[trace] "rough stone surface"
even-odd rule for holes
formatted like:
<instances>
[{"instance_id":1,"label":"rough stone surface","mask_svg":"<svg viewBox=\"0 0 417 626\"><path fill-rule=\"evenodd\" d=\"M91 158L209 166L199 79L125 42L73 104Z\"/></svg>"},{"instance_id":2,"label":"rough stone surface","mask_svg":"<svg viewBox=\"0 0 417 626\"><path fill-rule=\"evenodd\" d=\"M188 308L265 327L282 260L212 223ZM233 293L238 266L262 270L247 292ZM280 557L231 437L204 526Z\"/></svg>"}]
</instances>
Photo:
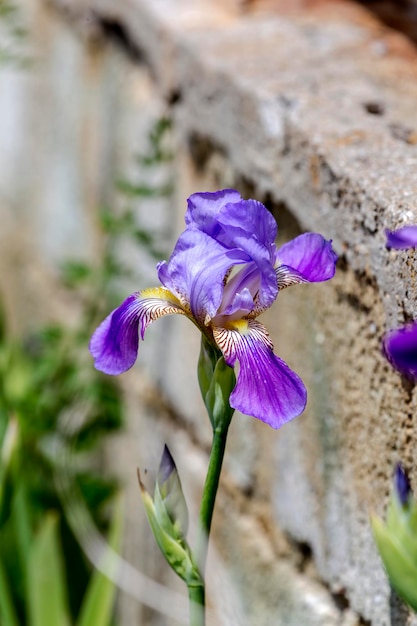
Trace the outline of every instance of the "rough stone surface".
<instances>
[{"instance_id":1,"label":"rough stone surface","mask_svg":"<svg viewBox=\"0 0 417 626\"><path fill-rule=\"evenodd\" d=\"M2 288L7 292L10 311L17 311L17 328L29 323L32 310L41 318L54 290L54 267L66 254L93 255L98 242L94 224L96 205L108 199L119 166L124 168L144 133L141 124L168 105L175 121L175 196L157 213L149 214L149 227L161 229L172 242L181 230L186 196L194 191L231 185L266 202L278 220L282 242L305 230L317 230L332 239L341 259L337 276L330 284L302 286L284 291L265 319L278 353L304 378L310 394L306 413L277 433L244 415L234 417L215 523L215 545L208 568L213 624L305 626L415 626L417 622L390 592L370 534L369 511L384 514L393 464L400 458L412 469L411 478L416 484L416 389L393 372L381 355L380 344L384 331L416 316L416 255L384 249L384 230L417 220L417 52L403 37L383 27L366 11L348 2L212 2L200 0L55 0L68 25L44 11L31 12L41 70L28 79L0 76L12 89L0 122L8 151L1 169L2 213L8 226L3 235ZM135 465L154 467L164 439L168 441L180 463L191 502L197 502L203 478L210 432L204 420L195 374L199 337L186 319L162 320L148 331L139 366L124 383L131 422L125 437L111 447L109 458L129 480L126 552L135 566L181 592L147 539L145 519L138 509ZM157 626L172 622L128 599L121 601L121 623ZM12 160L30 174L15 198L23 217L16 220L11 199L21 172ZM131 257L143 270L137 281L152 285L156 278L147 259ZM102 33L124 45L125 55L101 42ZM69 307L64 294L56 298L57 315ZM30 281L21 267L31 257ZM20 305L29 292L30 312ZM18 260L12 241L22 242ZM7 278L13 272L21 290Z\"/></svg>"}]
</instances>

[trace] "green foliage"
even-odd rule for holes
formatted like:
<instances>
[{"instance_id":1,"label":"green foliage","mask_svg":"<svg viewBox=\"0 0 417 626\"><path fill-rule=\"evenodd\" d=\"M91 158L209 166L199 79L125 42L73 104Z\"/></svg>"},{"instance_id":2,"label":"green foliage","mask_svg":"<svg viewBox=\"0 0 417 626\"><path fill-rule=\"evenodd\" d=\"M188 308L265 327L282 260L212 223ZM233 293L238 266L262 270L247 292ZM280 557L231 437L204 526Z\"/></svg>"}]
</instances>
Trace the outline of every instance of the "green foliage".
<instances>
[{"instance_id":1,"label":"green foliage","mask_svg":"<svg viewBox=\"0 0 417 626\"><path fill-rule=\"evenodd\" d=\"M100 532L107 532L118 486L115 480L106 476L98 464L98 454L104 439L123 426L121 394L116 380L94 370L87 348L89 337L96 326L120 300L119 285L130 276L130 270L119 259L119 249L126 244L143 247L151 257L162 256L156 245L156 237L141 224L136 205L138 198L166 196L169 184L151 190L141 183L126 183L119 188L121 210L103 208L98 214L103 243L99 261L93 264L71 259L62 266L62 284L73 297L75 316L70 322L49 325L20 339L12 338L7 333L7 320L0 305L0 626L106 626L110 625L115 589L113 583L92 568L78 542L82 529L76 512L80 507ZM139 164L145 169L169 158L161 145L170 123L159 121L152 132L149 158L139 157ZM109 533L110 541L115 549L119 543L121 530L120 514L116 510ZM114 570L114 562L110 555L104 555L106 569ZM0 1L0 21L4 6Z\"/></svg>"},{"instance_id":2,"label":"green foliage","mask_svg":"<svg viewBox=\"0 0 417 626\"><path fill-rule=\"evenodd\" d=\"M22 23L22 17L16 3L9 0L0 0L0 64L3 64L23 66L28 64L28 57L24 47L27 32Z\"/></svg>"},{"instance_id":3,"label":"green foliage","mask_svg":"<svg viewBox=\"0 0 417 626\"><path fill-rule=\"evenodd\" d=\"M114 552L120 550L122 534L122 515L121 500L117 504L108 537L109 551L103 555L100 571L96 570L91 580L84 598L83 602L76 626L108 626L111 620L112 608L115 596L115 588L112 582L106 575L102 573L102 570L109 574L113 577L117 575L117 563L114 557Z\"/></svg>"},{"instance_id":4,"label":"green foliage","mask_svg":"<svg viewBox=\"0 0 417 626\"><path fill-rule=\"evenodd\" d=\"M110 309L118 305L123 295L117 290L117 285L132 277L131 268L121 261L119 251L128 244L145 251L151 259L160 260L166 257L166 251L160 248L160 235L150 231L148 226L143 224L141 207L138 203L142 200L152 201L167 197L173 192L169 171L163 181L153 185L148 183L154 168L172 160L172 155L167 146L171 127L170 119L165 118L156 121L149 135L149 148L146 155L137 155L138 170L137 179L133 181L122 177L117 181L118 199L118 208L102 207L98 213L98 225L101 231L104 244L99 265L90 265L82 261L70 260L62 265L62 277L64 285L76 292L77 298L81 298L83 307L86 313L84 333L80 338L82 342L88 338L92 328L103 319Z\"/></svg>"},{"instance_id":5,"label":"green foliage","mask_svg":"<svg viewBox=\"0 0 417 626\"><path fill-rule=\"evenodd\" d=\"M2 341L0 348L0 429L1 453L0 476L0 559L2 566L0 577L1 594L14 606L21 625L43 623L28 612L27 598L22 583L30 573L29 555L32 536L47 515L59 516L59 541L62 548L62 567L68 580L77 575L68 590L71 620L78 613L84 592L91 574L91 567L86 560L75 536L75 530L67 517L59 484L74 484L82 495L82 501L98 527L105 531L108 521L108 505L116 492L117 484L94 469L94 455L105 436L120 428L122 421L120 393L113 381L105 379L80 357L73 331L63 328L49 328L24 343ZM47 564L51 571L59 567L48 552ZM8 604L4 601L2 612L7 611ZM32 612L42 610L31 607Z\"/></svg>"},{"instance_id":6,"label":"green foliage","mask_svg":"<svg viewBox=\"0 0 417 626\"><path fill-rule=\"evenodd\" d=\"M64 626L69 626L69 617L67 607L66 588L63 568L59 545L59 538L57 525L58 519L50 514L42 525L39 533L30 547L28 555L27 589L29 612L29 623L33 626L41 626L57 624Z\"/></svg>"},{"instance_id":7,"label":"green foliage","mask_svg":"<svg viewBox=\"0 0 417 626\"><path fill-rule=\"evenodd\" d=\"M122 524L121 508L120 503L115 507L108 538L109 546L101 558L100 570L96 570L91 577L84 595L78 616L75 620L71 619L67 595L68 587L60 538L59 517L53 513L46 514L41 520L37 532L30 528L30 520L26 517L30 508L26 505L23 509L16 512L17 516L24 514L25 538L19 537L25 547L25 552L20 554L24 566L23 577L20 582L28 612L26 619L29 626L92 626L110 626L115 595L115 584L105 575L108 573L114 576L116 564L114 558L114 551L120 549ZM22 622L15 605L11 586L5 571L4 563L0 561L0 610L2 626L19 626ZM27 497L21 489L15 497L22 501Z\"/></svg>"},{"instance_id":8,"label":"green foliage","mask_svg":"<svg viewBox=\"0 0 417 626\"><path fill-rule=\"evenodd\" d=\"M371 517L371 523L375 541L389 579L392 586L400 597L417 613L417 502L410 496L407 502L403 503L394 489L390 499L385 523L376 516Z\"/></svg>"}]
</instances>

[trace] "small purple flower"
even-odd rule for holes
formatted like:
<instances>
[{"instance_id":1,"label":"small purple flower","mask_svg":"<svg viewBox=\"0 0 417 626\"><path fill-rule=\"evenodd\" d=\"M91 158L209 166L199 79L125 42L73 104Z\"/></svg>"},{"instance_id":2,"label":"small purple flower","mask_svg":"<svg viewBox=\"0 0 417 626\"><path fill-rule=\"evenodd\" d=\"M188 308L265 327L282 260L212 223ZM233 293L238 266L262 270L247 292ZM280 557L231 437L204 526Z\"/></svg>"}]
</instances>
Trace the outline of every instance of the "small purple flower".
<instances>
[{"instance_id":1,"label":"small purple flower","mask_svg":"<svg viewBox=\"0 0 417 626\"><path fill-rule=\"evenodd\" d=\"M417 378L417 323L415 322L399 329L389 332L385 337L383 343L383 350L386 357L395 369L399 370L403 374L410 377Z\"/></svg>"},{"instance_id":2,"label":"small purple flower","mask_svg":"<svg viewBox=\"0 0 417 626\"><path fill-rule=\"evenodd\" d=\"M417 225L408 225L410 226L405 226L393 231L386 230L387 242L387 247L396 249L400 250L417 247Z\"/></svg>"},{"instance_id":3,"label":"small purple flower","mask_svg":"<svg viewBox=\"0 0 417 626\"><path fill-rule=\"evenodd\" d=\"M401 464L402 463L397 463L396 467L395 467L393 480L395 492L400 502L403 507L407 506L407 505L412 494L410 482L406 472Z\"/></svg>"},{"instance_id":4,"label":"small purple flower","mask_svg":"<svg viewBox=\"0 0 417 626\"><path fill-rule=\"evenodd\" d=\"M149 324L162 316L175 313L187 316L215 347L221 351L227 364L232 368L238 360L240 366L236 385L230 397L230 406L278 428L302 412L306 403L306 390L300 378L275 354L266 328L255 319L274 302L280 289L297 283L326 281L334 276L337 257L329 241L314 233L303 234L278 249L275 244L277 225L274 218L262 204L255 200L243 200L236 190L227 189L212 193L195 193L189 199L185 217L186 229L180 236L169 260L159 263L157 267L161 287L143 290L130 296L102 322L93 335L90 344L96 368L108 374L117 375L129 369L137 358L139 335L142 340Z\"/></svg>"},{"instance_id":5,"label":"small purple flower","mask_svg":"<svg viewBox=\"0 0 417 626\"><path fill-rule=\"evenodd\" d=\"M388 332L383 341L383 350L386 357L395 369L408 377L417 378L417 322L414 322L399 329ZM405 249L417 247L417 225L406 226L394 231L386 230L387 242L387 247L397 249Z\"/></svg>"}]
</instances>

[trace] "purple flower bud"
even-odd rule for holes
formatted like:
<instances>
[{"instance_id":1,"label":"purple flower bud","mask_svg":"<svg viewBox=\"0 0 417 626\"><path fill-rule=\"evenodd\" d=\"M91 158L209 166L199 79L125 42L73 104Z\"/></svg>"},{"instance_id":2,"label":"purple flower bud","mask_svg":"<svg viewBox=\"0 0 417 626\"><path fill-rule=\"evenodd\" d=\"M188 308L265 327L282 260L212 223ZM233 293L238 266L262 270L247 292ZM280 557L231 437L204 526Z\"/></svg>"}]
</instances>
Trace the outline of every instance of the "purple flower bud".
<instances>
[{"instance_id":1,"label":"purple flower bud","mask_svg":"<svg viewBox=\"0 0 417 626\"><path fill-rule=\"evenodd\" d=\"M394 488L400 502L403 507L407 506L407 505L412 494L410 483L406 472L401 463L397 463L394 472Z\"/></svg>"},{"instance_id":2,"label":"purple flower bud","mask_svg":"<svg viewBox=\"0 0 417 626\"><path fill-rule=\"evenodd\" d=\"M165 444L162 456L158 472L158 482L161 488L166 482L174 471L176 471L176 466L173 458L167 446Z\"/></svg>"},{"instance_id":3,"label":"purple flower bud","mask_svg":"<svg viewBox=\"0 0 417 626\"><path fill-rule=\"evenodd\" d=\"M163 508L162 519L166 513L179 534L185 536L188 528L188 511L185 499L183 493L178 471L173 458L167 446L165 444L158 472L154 500L159 511L157 503L160 499Z\"/></svg>"}]
</instances>

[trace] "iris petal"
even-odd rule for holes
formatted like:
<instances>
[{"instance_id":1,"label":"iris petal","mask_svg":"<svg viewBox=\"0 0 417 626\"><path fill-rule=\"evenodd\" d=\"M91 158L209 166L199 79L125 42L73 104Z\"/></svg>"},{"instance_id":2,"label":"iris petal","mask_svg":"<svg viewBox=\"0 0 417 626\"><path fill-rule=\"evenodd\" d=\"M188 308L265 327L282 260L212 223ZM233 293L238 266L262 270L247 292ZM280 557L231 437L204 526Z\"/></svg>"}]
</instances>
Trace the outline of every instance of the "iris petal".
<instances>
[{"instance_id":1,"label":"iris petal","mask_svg":"<svg viewBox=\"0 0 417 626\"><path fill-rule=\"evenodd\" d=\"M161 283L178 295L183 303L188 303L195 318L203 324L205 319L214 317L220 305L223 294L225 276L232 266L246 261L246 254L243 260L241 251L237 249L229 250L206 234L195 228L189 227L179 238L169 261L158 264L158 273Z\"/></svg>"},{"instance_id":2,"label":"iris petal","mask_svg":"<svg viewBox=\"0 0 417 626\"><path fill-rule=\"evenodd\" d=\"M259 274L259 285L258 306L262 310L270 306L277 296L277 283L273 266L275 259L276 251L275 240L277 232L277 225L275 219L262 203L255 200L243 200L235 190L226 189L215 193L195 194L189 198L186 219L187 225L192 225L216 240L231 251L239 250L240 254L235 263L250 262Z\"/></svg>"},{"instance_id":3,"label":"iris petal","mask_svg":"<svg viewBox=\"0 0 417 626\"><path fill-rule=\"evenodd\" d=\"M240 368L236 386L230 397L230 403L232 407L257 418L277 429L301 413L305 409L307 394L304 384L297 374L290 369L287 364L273 353L273 346L265 327L255 320L241 320L229 328L213 328L213 335L224 356L226 363L231 367L239 360Z\"/></svg>"},{"instance_id":4,"label":"iris petal","mask_svg":"<svg viewBox=\"0 0 417 626\"><path fill-rule=\"evenodd\" d=\"M417 323L413 323L397 330L392 331L384 337L383 347L385 355L392 365L399 371L407 376L417 378Z\"/></svg>"},{"instance_id":5,"label":"iris petal","mask_svg":"<svg viewBox=\"0 0 417 626\"><path fill-rule=\"evenodd\" d=\"M332 248L331 241L328 241L319 234L315 233L305 233L285 244L278 250L276 263L277 267L284 266L281 271L288 274L287 284L282 285L287 287L289 281L291 285L297 282L319 282L331 279L335 273L335 265L338 257ZM296 279L290 282L291 275Z\"/></svg>"},{"instance_id":6,"label":"iris petal","mask_svg":"<svg viewBox=\"0 0 417 626\"><path fill-rule=\"evenodd\" d=\"M401 250L411 248L417 247L417 225L408 225L394 231L386 230L387 242L387 247Z\"/></svg>"},{"instance_id":7,"label":"iris petal","mask_svg":"<svg viewBox=\"0 0 417 626\"><path fill-rule=\"evenodd\" d=\"M214 238L216 238L220 229L217 218L219 210L226 204L238 202L242 200L240 195L235 189L226 189L215 192L210 192L196 193L190 196L187 201L188 207L185 217L185 221L188 227L192 225Z\"/></svg>"},{"instance_id":8,"label":"iris petal","mask_svg":"<svg viewBox=\"0 0 417 626\"><path fill-rule=\"evenodd\" d=\"M235 293L232 301L227 306L224 311L221 311L221 315L228 316L237 315L239 312L239 319L245 315L250 313L254 309L254 304L253 297L251 293L248 288L244 288L239 292Z\"/></svg>"},{"instance_id":9,"label":"iris petal","mask_svg":"<svg viewBox=\"0 0 417 626\"><path fill-rule=\"evenodd\" d=\"M260 286L258 300L261 308L267 308L273 303L277 296L277 284L274 267L276 252L275 240L277 232L277 225L275 219L262 203L252 200L242 201L227 205L220 210L218 220L227 236L222 241L227 245L232 245L245 252L251 258L251 264L258 272Z\"/></svg>"},{"instance_id":10,"label":"iris petal","mask_svg":"<svg viewBox=\"0 0 417 626\"><path fill-rule=\"evenodd\" d=\"M278 288L280 290L293 285L307 282L300 273L292 268L285 265L279 265L275 270Z\"/></svg>"},{"instance_id":11,"label":"iris petal","mask_svg":"<svg viewBox=\"0 0 417 626\"><path fill-rule=\"evenodd\" d=\"M175 313L186 314L176 297L167 290L162 288L154 288L135 293L130 296L101 323L94 333L91 339L89 349L95 360L95 368L107 374L117 375L131 368L137 358L139 339L139 331L142 340L147 327L150 323L163 316Z\"/></svg>"}]
</instances>

